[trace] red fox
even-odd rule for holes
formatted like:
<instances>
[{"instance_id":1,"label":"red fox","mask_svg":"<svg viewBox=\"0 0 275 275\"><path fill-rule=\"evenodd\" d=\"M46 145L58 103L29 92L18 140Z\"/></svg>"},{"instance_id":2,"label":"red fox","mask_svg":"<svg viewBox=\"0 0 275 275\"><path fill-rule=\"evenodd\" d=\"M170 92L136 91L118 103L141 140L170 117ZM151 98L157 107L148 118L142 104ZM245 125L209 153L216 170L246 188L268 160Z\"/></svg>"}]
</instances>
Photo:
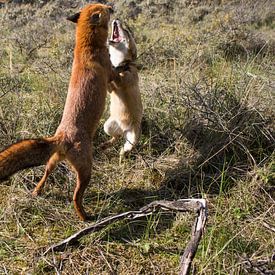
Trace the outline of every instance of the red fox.
<instances>
[{"instance_id":1,"label":"red fox","mask_svg":"<svg viewBox=\"0 0 275 275\"><path fill-rule=\"evenodd\" d=\"M70 82L66 101L62 118L54 136L47 138L24 140L10 146L5 150L0 153L0 180L6 179L17 171L30 167L41 165L47 163L45 173L43 177L37 185L32 194L35 196L39 194L47 178L59 162L63 160L67 160L75 171L77 176L77 180L73 198L75 211L81 220L85 220L87 217L82 205L83 195L86 188L90 180L91 175L92 155L92 140L100 119L104 110L107 91L107 86L112 77L112 68L106 43L108 36L108 25L112 8L108 6L100 4L89 4L80 11L67 19L77 24L76 29L76 42L74 52L74 57Z\"/></svg>"},{"instance_id":2,"label":"red fox","mask_svg":"<svg viewBox=\"0 0 275 275\"><path fill-rule=\"evenodd\" d=\"M109 51L112 64L117 74L114 78L109 87L109 91L111 92L110 116L104 125L104 131L113 138L101 145L103 149L108 147L118 140L119 137L123 136L126 141L120 152L120 162L125 153L130 152L137 142L140 134L140 132L143 110L139 86L138 72L135 64L134 63L137 57L137 51L135 42L130 32L122 26L121 21L117 19L112 22L112 31L111 38L109 41Z\"/></svg>"}]
</instances>

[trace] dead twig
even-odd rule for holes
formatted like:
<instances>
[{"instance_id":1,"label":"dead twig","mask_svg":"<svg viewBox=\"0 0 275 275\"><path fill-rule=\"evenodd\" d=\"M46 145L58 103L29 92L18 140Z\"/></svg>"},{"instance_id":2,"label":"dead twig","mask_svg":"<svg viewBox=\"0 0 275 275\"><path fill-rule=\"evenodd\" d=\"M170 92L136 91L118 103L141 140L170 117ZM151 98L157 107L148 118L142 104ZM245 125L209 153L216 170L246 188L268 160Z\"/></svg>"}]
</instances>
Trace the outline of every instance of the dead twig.
<instances>
[{"instance_id":1,"label":"dead twig","mask_svg":"<svg viewBox=\"0 0 275 275\"><path fill-rule=\"evenodd\" d=\"M262 223L264 227L274 232L275 234L275 227L268 223L269 222L263 221L263 223Z\"/></svg>"},{"instance_id":2,"label":"dead twig","mask_svg":"<svg viewBox=\"0 0 275 275\"><path fill-rule=\"evenodd\" d=\"M117 274L116 273L113 267L109 261L108 261L106 257L102 251L103 250L98 249L98 251L101 256L107 265L110 271L110 274L115 275L113 274Z\"/></svg>"},{"instance_id":3,"label":"dead twig","mask_svg":"<svg viewBox=\"0 0 275 275\"><path fill-rule=\"evenodd\" d=\"M270 270L268 266L274 262L275 260L275 255L273 252L272 256L264 259L260 259L254 260L248 258L244 258L241 264L242 264L243 267L245 272L249 274L250 274L253 272L257 272L258 274L267 275L274 275L275 273L275 271L274 270Z\"/></svg>"},{"instance_id":4,"label":"dead twig","mask_svg":"<svg viewBox=\"0 0 275 275\"><path fill-rule=\"evenodd\" d=\"M206 202L205 200L201 200L201 206L199 210L199 212L194 224L192 231L192 235L190 240L181 258L181 264L180 275L182 275L189 274L190 270L191 264L194 258L201 238L204 231L205 226L207 218L207 211Z\"/></svg>"},{"instance_id":5,"label":"dead twig","mask_svg":"<svg viewBox=\"0 0 275 275\"><path fill-rule=\"evenodd\" d=\"M188 211L197 212L198 215L195 221L192 231L192 235L190 240L184 253L181 258L180 269L180 275L188 274L190 270L191 264L194 257L196 253L198 245L202 236L205 227L207 216L207 207L205 199L182 199L175 201L167 201L163 200L159 201L155 201L145 206L138 210L125 212L120 214L105 218L77 232L71 236L57 244L55 244L48 248L44 253L45 256L48 252L59 251L64 250L68 246L73 245L78 243L79 239L88 234L99 231L111 224L121 220L132 220L150 215L160 210L164 211L181 212L186 212Z\"/></svg>"}]
</instances>

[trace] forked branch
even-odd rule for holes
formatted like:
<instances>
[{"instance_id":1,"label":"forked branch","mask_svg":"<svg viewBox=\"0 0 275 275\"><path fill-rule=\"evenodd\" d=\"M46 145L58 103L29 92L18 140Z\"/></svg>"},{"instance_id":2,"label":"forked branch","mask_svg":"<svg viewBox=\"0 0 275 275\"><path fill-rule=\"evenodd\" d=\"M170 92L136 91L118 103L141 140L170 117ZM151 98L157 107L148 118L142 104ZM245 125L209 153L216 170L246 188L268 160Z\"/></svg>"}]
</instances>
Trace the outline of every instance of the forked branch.
<instances>
[{"instance_id":1,"label":"forked branch","mask_svg":"<svg viewBox=\"0 0 275 275\"><path fill-rule=\"evenodd\" d=\"M207 207L205 199L181 199L176 201L169 201L163 200L159 201L155 201L147 205L136 211L130 211L102 219L94 224L87 227L77 232L71 236L57 244L55 244L48 248L44 253L44 255L51 251L51 252L64 250L68 246L73 245L78 243L79 239L88 234L99 231L111 224L121 220L132 220L150 215L161 210L163 211L178 212L196 212L197 216L192 229L192 233L191 238L181 258L180 269L180 275L184 275L189 273L192 261L195 255L201 238L205 227L207 216Z\"/></svg>"}]
</instances>

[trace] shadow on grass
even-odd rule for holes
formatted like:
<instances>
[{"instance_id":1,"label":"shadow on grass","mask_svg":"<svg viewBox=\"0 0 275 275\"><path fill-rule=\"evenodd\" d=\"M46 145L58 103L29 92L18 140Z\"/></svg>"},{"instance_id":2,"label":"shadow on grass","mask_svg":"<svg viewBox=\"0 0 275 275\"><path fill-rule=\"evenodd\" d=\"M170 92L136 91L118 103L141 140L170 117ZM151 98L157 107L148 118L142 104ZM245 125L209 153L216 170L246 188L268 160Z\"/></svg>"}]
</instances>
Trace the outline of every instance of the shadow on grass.
<instances>
[{"instance_id":1,"label":"shadow on grass","mask_svg":"<svg viewBox=\"0 0 275 275\"><path fill-rule=\"evenodd\" d=\"M186 158L184 155L176 167L166 171L166 175L161 185L159 192L159 198L174 197L175 199L185 197L199 197L203 194L216 195L222 192L227 192L234 184L237 180L247 175L247 173L257 166L263 165L270 157L275 148L275 134L272 125L272 115L259 110L255 107L251 106L239 95L233 91L227 90L217 84L210 86L204 83L200 83L193 85L183 83L182 92L178 99L179 105L182 104L189 110L182 129L174 129L181 133L187 140L196 153L195 157L187 162ZM165 135L163 143L158 141L157 144L167 144L168 137ZM160 148L159 155L166 149ZM159 139L163 138L159 135Z\"/></svg>"}]
</instances>

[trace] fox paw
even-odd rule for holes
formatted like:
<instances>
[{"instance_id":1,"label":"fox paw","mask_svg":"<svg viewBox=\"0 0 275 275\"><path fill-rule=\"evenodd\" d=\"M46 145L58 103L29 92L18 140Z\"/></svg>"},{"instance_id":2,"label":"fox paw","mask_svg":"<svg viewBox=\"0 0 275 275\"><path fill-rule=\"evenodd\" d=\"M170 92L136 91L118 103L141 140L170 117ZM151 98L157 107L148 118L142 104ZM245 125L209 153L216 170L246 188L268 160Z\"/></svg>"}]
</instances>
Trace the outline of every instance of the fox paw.
<instances>
[{"instance_id":1,"label":"fox paw","mask_svg":"<svg viewBox=\"0 0 275 275\"><path fill-rule=\"evenodd\" d=\"M40 191L34 189L34 190L31 194L33 198L34 198L40 195Z\"/></svg>"}]
</instances>

